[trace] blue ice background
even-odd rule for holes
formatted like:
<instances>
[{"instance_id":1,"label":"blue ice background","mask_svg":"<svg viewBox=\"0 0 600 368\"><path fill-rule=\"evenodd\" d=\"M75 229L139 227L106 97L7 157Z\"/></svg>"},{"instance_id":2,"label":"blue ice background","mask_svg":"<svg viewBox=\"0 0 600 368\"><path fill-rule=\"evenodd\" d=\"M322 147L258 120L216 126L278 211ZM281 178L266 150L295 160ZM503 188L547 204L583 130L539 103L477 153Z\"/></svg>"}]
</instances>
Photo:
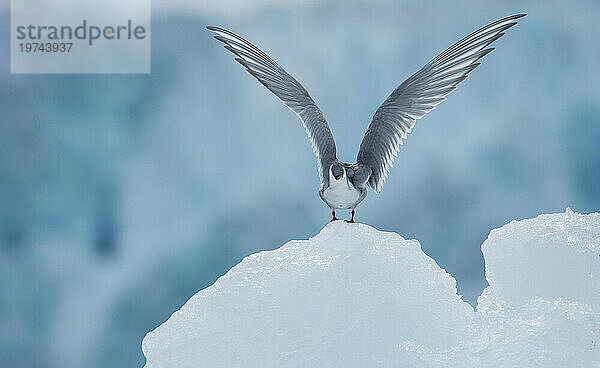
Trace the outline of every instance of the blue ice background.
<instances>
[{"instance_id":1,"label":"blue ice background","mask_svg":"<svg viewBox=\"0 0 600 368\"><path fill-rule=\"evenodd\" d=\"M495 44L497 48L448 100L420 121L402 148L390 178L380 196L371 192L358 210L358 221L420 240L424 250L457 279L458 290L472 305L486 284L480 246L490 230L509 221L570 208L583 213L600 209L600 87L598 46L600 2L436 2L403 4L395 1L330 1L300 5L277 5L245 17L216 17L192 12L152 14L152 75L9 75L9 55L0 58L0 367L130 367L143 365L140 340L196 292L209 285L246 255L316 234L329 219L329 212L316 193L319 184L313 154L297 118L231 59L203 27L209 23L226 26L255 42L303 83L328 117L342 160L352 161L374 110L399 83L448 46L476 28L502 16L525 11L530 15ZM0 32L0 45L8 51L8 32ZM0 19L3 29L8 29L9 17L5 12Z\"/></svg>"}]
</instances>

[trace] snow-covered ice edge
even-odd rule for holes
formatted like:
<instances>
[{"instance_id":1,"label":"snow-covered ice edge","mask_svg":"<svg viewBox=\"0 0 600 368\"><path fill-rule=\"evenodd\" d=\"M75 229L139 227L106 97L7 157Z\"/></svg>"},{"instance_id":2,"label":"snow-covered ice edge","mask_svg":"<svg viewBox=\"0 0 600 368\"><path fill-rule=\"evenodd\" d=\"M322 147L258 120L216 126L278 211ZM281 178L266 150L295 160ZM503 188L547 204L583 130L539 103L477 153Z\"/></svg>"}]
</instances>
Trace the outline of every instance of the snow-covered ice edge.
<instances>
[{"instance_id":1,"label":"snow-covered ice edge","mask_svg":"<svg viewBox=\"0 0 600 368\"><path fill-rule=\"evenodd\" d=\"M533 219L512 222L492 231L482 246L489 285L480 296L476 311L457 294L455 280L422 251L418 240L406 240L394 233L382 232L363 224L330 223L316 236L308 240L291 241L276 250L257 253L247 257L209 287L199 292L164 323L146 336L142 344L147 368L168 367L348 367L406 366L410 367L600 367L600 214L581 215L568 209L564 213L541 215Z\"/></svg>"}]
</instances>

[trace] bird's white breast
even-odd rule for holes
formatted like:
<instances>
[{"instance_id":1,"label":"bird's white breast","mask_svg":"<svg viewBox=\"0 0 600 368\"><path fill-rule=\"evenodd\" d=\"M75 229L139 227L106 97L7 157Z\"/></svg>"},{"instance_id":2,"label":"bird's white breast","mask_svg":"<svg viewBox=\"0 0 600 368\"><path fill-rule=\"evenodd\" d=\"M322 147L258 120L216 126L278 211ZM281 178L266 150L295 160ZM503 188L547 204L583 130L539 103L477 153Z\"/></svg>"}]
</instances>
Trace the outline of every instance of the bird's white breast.
<instances>
[{"instance_id":1,"label":"bird's white breast","mask_svg":"<svg viewBox=\"0 0 600 368\"><path fill-rule=\"evenodd\" d=\"M339 179L334 178L330 170L330 175L329 186L324 190L323 195L326 202L332 207L338 209L351 209L355 207L360 198L360 193L351 183L347 178L345 171L343 176Z\"/></svg>"}]
</instances>

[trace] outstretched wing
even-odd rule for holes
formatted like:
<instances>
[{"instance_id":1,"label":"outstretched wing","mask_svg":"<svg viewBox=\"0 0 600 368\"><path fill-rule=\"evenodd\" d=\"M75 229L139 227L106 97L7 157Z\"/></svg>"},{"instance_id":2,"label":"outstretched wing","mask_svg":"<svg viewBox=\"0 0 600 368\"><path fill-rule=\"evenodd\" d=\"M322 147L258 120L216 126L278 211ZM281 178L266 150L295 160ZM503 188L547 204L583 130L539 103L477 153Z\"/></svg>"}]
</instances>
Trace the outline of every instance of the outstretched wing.
<instances>
[{"instance_id":1,"label":"outstretched wing","mask_svg":"<svg viewBox=\"0 0 600 368\"><path fill-rule=\"evenodd\" d=\"M328 169L336 157L336 146L330 129L322 113L304 87L273 60L250 42L230 31L219 27L209 26L208 29L216 33L215 38L225 44L225 48L237 56L235 60L245 67L248 72L273 93L286 105L299 116L305 128L317 158L320 178L322 182L328 178Z\"/></svg>"},{"instance_id":2,"label":"outstretched wing","mask_svg":"<svg viewBox=\"0 0 600 368\"><path fill-rule=\"evenodd\" d=\"M462 81L466 79L468 74L481 64L477 61L493 50L489 45L504 35L504 31L516 24L515 20L527 14L518 14L501 19L486 26L470 34L440 54L396 88L377 110L361 143L357 159L358 163L368 166L372 171L368 184L377 192L381 190L401 144L414 127L415 122L446 99L447 95L455 89Z\"/></svg>"}]
</instances>

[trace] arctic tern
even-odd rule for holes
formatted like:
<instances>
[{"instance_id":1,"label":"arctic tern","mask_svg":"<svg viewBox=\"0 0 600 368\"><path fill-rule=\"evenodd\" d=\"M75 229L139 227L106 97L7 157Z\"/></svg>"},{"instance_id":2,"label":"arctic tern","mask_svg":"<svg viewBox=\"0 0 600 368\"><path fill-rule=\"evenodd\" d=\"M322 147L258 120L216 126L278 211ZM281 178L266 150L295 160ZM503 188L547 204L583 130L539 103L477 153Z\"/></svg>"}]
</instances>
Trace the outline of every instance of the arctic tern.
<instances>
[{"instance_id":1,"label":"arctic tern","mask_svg":"<svg viewBox=\"0 0 600 368\"><path fill-rule=\"evenodd\" d=\"M224 28L208 25L207 30L215 32L215 38L225 44L225 48L236 55L235 60L245 67L247 71L274 94L298 116L303 124L316 155L321 184L318 192L322 200L330 207L333 221L338 219L335 211L339 209L351 210L352 217L348 222L354 222L355 208L367 195L367 185L377 193L381 191L402 142L412 130L416 121L435 108L479 65L478 61L493 50L489 45L504 35L506 30L517 24L517 20L527 14L516 14L493 22L468 35L444 51L399 85L387 98L376 111L360 145L356 163L347 163L337 160L335 142L327 122L321 111L303 86L271 58L257 47L242 37Z\"/></svg>"}]
</instances>

